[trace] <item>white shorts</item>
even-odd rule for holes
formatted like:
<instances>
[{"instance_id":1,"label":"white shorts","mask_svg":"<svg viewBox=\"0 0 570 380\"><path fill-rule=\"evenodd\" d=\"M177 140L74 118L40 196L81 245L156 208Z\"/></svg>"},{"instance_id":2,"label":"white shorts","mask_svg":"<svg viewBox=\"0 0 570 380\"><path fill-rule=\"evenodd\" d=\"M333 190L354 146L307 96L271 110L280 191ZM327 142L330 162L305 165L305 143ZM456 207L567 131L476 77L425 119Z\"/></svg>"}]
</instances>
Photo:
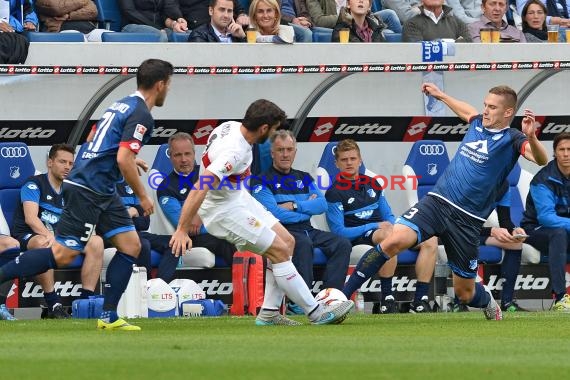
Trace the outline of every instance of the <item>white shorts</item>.
<instances>
[{"instance_id":1,"label":"white shorts","mask_svg":"<svg viewBox=\"0 0 570 380\"><path fill-rule=\"evenodd\" d=\"M272 245L276 235L272 228L279 221L256 200L248 193L244 191L239 197L232 197L231 202L221 202L206 199L198 211L198 213L202 220L207 230L210 234L234 244L239 251L251 251L257 253L262 254Z\"/></svg>"}]
</instances>

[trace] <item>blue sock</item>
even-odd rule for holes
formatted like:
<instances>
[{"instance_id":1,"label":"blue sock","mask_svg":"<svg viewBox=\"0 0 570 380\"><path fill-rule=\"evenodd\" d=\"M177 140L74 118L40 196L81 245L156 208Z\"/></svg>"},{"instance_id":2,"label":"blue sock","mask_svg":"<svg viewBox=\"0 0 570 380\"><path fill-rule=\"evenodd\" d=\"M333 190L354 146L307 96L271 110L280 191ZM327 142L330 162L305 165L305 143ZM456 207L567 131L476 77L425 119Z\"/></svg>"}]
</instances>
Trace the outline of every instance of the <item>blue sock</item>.
<instances>
[{"instance_id":1,"label":"blue sock","mask_svg":"<svg viewBox=\"0 0 570 380\"><path fill-rule=\"evenodd\" d=\"M0 283L17 278L31 276L42 273L50 269L57 269L57 267L51 248L43 248L27 251L17 257L0 268Z\"/></svg>"},{"instance_id":2,"label":"blue sock","mask_svg":"<svg viewBox=\"0 0 570 380\"><path fill-rule=\"evenodd\" d=\"M21 251L20 248L10 248L0 252L0 267L4 266L6 264L14 259L19 256Z\"/></svg>"},{"instance_id":3,"label":"blue sock","mask_svg":"<svg viewBox=\"0 0 570 380\"><path fill-rule=\"evenodd\" d=\"M501 277L505 279L502 285L501 300L502 306L512 301L514 297L514 293L515 283L518 275L521 262L521 250L505 250L505 255L502 262L501 267Z\"/></svg>"},{"instance_id":4,"label":"blue sock","mask_svg":"<svg viewBox=\"0 0 570 380\"><path fill-rule=\"evenodd\" d=\"M375 246L377 247L371 249L364 254L359 261L353 273L343 288L343 292L349 299L355 291L361 287L364 282L375 274L390 258L381 250L380 245Z\"/></svg>"},{"instance_id":5,"label":"blue sock","mask_svg":"<svg viewBox=\"0 0 570 380\"><path fill-rule=\"evenodd\" d=\"M484 286L477 282L475 284L475 294L473 298L469 304L468 302L468 306L479 308L483 308L487 306L490 301L490 295L485 291Z\"/></svg>"},{"instance_id":6,"label":"blue sock","mask_svg":"<svg viewBox=\"0 0 570 380\"><path fill-rule=\"evenodd\" d=\"M427 296L429 289L429 283L416 281L416 289L414 299L415 302L419 302L424 296Z\"/></svg>"},{"instance_id":7,"label":"blue sock","mask_svg":"<svg viewBox=\"0 0 570 380\"><path fill-rule=\"evenodd\" d=\"M47 304L49 310L51 311L56 303L61 303L59 296L55 291L53 291L48 293L44 292L44 298Z\"/></svg>"},{"instance_id":8,"label":"blue sock","mask_svg":"<svg viewBox=\"0 0 570 380\"><path fill-rule=\"evenodd\" d=\"M116 311L118 303L129 282L133 269L132 269L136 259L124 253L117 251L107 268L103 308L104 312L114 312L114 315L110 315L110 323L114 322L117 318ZM101 319L105 318L102 313Z\"/></svg>"},{"instance_id":9,"label":"blue sock","mask_svg":"<svg viewBox=\"0 0 570 380\"><path fill-rule=\"evenodd\" d=\"M381 291L383 299L384 299L389 296L392 295L392 277L380 277L381 289Z\"/></svg>"}]
</instances>

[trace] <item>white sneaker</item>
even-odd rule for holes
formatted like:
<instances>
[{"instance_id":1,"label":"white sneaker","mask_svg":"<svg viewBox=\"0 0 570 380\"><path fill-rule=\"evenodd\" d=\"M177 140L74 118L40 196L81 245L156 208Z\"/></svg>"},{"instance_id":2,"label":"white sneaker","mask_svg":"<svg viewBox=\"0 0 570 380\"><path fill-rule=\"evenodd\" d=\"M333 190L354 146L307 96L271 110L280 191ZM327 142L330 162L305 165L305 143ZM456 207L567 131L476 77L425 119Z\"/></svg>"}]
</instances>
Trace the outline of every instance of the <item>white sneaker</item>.
<instances>
[{"instance_id":1,"label":"white sneaker","mask_svg":"<svg viewBox=\"0 0 570 380\"><path fill-rule=\"evenodd\" d=\"M490 300L488 304L484 309L483 307L483 312L485 316L488 320L502 320L502 313L501 309L499 305L495 300L490 290L486 287L485 286L485 291L489 294L490 298Z\"/></svg>"}]
</instances>

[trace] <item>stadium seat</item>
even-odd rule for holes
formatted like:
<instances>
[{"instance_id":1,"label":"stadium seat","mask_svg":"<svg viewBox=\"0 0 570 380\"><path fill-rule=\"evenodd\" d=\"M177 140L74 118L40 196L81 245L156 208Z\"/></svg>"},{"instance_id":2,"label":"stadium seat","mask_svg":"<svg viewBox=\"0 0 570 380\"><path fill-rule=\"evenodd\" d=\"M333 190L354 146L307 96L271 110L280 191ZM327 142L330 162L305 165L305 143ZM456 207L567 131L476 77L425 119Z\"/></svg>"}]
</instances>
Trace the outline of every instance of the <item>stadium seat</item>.
<instances>
[{"instance_id":1,"label":"stadium seat","mask_svg":"<svg viewBox=\"0 0 570 380\"><path fill-rule=\"evenodd\" d=\"M371 9L371 13L375 13L380 11L383 9L381 0L372 0Z\"/></svg>"},{"instance_id":2,"label":"stadium seat","mask_svg":"<svg viewBox=\"0 0 570 380\"><path fill-rule=\"evenodd\" d=\"M386 42L402 42L402 34L400 33L385 33L384 36L386 40Z\"/></svg>"},{"instance_id":3,"label":"stadium seat","mask_svg":"<svg viewBox=\"0 0 570 380\"><path fill-rule=\"evenodd\" d=\"M25 35L27 39L31 42L84 42L85 38L84 34L77 32L52 33L50 32L26 32Z\"/></svg>"},{"instance_id":4,"label":"stadium seat","mask_svg":"<svg viewBox=\"0 0 570 380\"><path fill-rule=\"evenodd\" d=\"M133 33L111 32L102 33L102 42L124 42L147 43L160 42L160 37L158 34L150 33Z\"/></svg>"},{"instance_id":5,"label":"stadium seat","mask_svg":"<svg viewBox=\"0 0 570 380\"><path fill-rule=\"evenodd\" d=\"M313 38L313 42L319 42L324 43L331 42L332 36L332 29L329 29L319 28L314 30L313 30L312 34Z\"/></svg>"},{"instance_id":6,"label":"stadium seat","mask_svg":"<svg viewBox=\"0 0 570 380\"><path fill-rule=\"evenodd\" d=\"M170 34L169 35L169 42L188 42L189 34L190 34L190 30L187 31L189 32L174 32Z\"/></svg>"},{"instance_id":7,"label":"stadium seat","mask_svg":"<svg viewBox=\"0 0 570 380\"><path fill-rule=\"evenodd\" d=\"M329 142L325 147L317 168L315 174L315 180L320 189L328 189L340 171L336 166L335 159L335 152L338 142ZM356 265L362 255L372 247L368 245L358 245L353 247L350 260L350 265ZM398 255L398 263L403 265L414 264L417 258L417 252L407 250ZM318 215L311 218L311 222L315 228L318 228L326 231L330 231L325 215ZM359 173L367 175L371 177L376 177L376 174L366 168L363 161L359 169Z\"/></svg>"},{"instance_id":8,"label":"stadium seat","mask_svg":"<svg viewBox=\"0 0 570 380\"><path fill-rule=\"evenodd\" d=\"M163 178L173 171L168 149L168 144L162 144L159 148L157 152L151 168L149 172L149 178L154 178L152 182L155 188L151 189L152 197L156 206L155 209L155 214L159 219L160 223L164 227L168 234L172 234L174 229L162 211L159 201L157 197L156 186L159 186ZM192 249L190 254L182 256L182 266L192 268L208 268L229 266L222 259L216 256L206 248L196 247ZM160 254L153 251L151 258L152 265L158 266L160 259Z\"/></svg>"},{"instance_id":9,"label":"stadium seat","mask_svg":"<svg viewBox=\"0 0 570 380\"><path fill-rule=\"evenodd\" d=\"M121 14L117 0L94 0L97 7L98 13L97 19L99 23L99 27L116 32L120 32L122 27L122 18Z\"/></svg>"}]
</instances>

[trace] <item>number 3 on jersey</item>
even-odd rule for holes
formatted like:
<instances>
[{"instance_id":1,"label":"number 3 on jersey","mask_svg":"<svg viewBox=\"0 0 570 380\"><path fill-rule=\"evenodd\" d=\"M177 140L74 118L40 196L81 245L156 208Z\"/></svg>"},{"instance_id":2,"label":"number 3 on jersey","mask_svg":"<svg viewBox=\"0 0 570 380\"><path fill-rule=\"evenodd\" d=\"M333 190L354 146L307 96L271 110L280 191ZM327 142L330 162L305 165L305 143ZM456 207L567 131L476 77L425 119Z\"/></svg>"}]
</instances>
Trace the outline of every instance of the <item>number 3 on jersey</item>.
<instances>
[{"instance_id":1,"label":"number 3 on jersey","mask_svg":"<svg viewBox=\"0 0 570 380\"><path fill-rule=\"evenodd\" d=\"M419 210L417 208L413 207L411 208L410 208L408 213L407 214L403 214L402 217L409 219L413 218L413 217Z\"/></svg>"}]
</instances>

